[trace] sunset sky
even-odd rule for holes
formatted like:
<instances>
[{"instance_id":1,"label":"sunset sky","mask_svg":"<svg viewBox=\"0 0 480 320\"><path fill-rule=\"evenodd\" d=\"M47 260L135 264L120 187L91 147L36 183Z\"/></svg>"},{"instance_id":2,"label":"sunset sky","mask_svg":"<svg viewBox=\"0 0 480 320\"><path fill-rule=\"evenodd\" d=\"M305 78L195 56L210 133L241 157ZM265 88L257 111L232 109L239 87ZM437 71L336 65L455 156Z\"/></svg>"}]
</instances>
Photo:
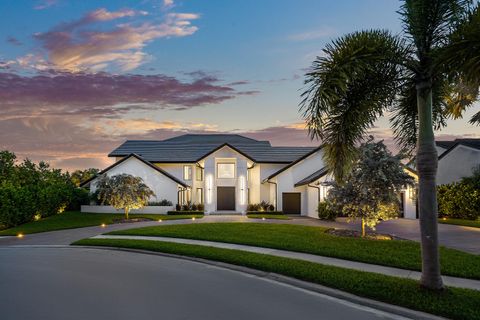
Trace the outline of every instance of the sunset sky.
<instances>
[{"instance_id":1,"label":"sunset sky","mask_svg":"<svg viewBox=\"0 0 480 320\"><path fill-rule=\"evenodd\" d=\"M112 161L105 156L126 139L161 139L187 132L218 132L239 133L255 138L269 140L275 145L310 145L319 143L308 139L298 108L305 71L327 42L340 35L360 29L386 28L396 33L401 32L397 0L310 0L152 0L122 1L41 0L37 1L0 1L0 148L16 152L19 158L28 157L35 161L46 160L56 167L69 169L92 167L104 168ZM465 114L465 120L450 121L448 128L437 133L437 139L450 139L454 137L480 137L480 129L467 122L479 104ZM388 120L381 119L372 130L373 134L391 143L391 132L388 128Z\"/></svg>"}]
</instances>

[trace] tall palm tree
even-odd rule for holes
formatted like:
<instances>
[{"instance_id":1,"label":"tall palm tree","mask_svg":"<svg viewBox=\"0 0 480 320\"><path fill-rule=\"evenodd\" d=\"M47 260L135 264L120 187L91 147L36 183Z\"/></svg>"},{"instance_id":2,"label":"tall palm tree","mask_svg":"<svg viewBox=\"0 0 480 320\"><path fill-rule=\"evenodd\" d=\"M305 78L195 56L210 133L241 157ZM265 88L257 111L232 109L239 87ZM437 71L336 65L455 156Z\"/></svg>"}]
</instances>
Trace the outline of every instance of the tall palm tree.
<instances>
[{"instance_id":1,"label":"tall palm tree","mask_svg":"<svg viewBox=\"0 0 480 320\"><path fill-rule=\"evenodd\" d=\"M437 159L434 137L434 130L445 126L449 117L458 117L478 98L480 78L480 11L477 2L466 0L404 0L399 13L404 27L401 35L394 35L384 30L370 30L357 32L340 37L325 47L323 56L315 59L311 71L306 74L306 87L300 107L307 124L311 138L320 138L325 145L324 160L336 179L341 182L348 172L355 156L355 147L378 118L385 115L389 116L396 140L405 152L412 152L416 147L416 162L419 178L419 203L422 257L422 272L421 285L431 289L443 289L440 272L438 242L436 185ZM472 118L471 123L480 123L480 111Z\"/></svg>"}]
</instances>

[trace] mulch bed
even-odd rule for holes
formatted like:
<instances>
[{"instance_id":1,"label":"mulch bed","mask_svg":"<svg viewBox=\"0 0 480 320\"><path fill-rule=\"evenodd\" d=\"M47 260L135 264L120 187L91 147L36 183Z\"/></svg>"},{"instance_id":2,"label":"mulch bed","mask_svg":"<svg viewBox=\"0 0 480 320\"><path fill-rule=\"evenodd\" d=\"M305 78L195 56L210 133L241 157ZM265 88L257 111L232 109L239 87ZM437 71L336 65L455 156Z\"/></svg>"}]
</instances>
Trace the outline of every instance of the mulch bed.
<instances>
[{"instance_id":1,"label":"mulch bed","mask_svg":"<svg viewBox=\"0 0 480 320\"><path fill-rule=\"evenodd\" d=\"M121 219L113 219L113 223L131 223L140 222L151 221L151 219L143 218L133 218L127 219L123 218Z\"/></svg>"},{"instance_id":2,"label":"mulch bed","mask_svg":"<svg viewBox=\"0 0 480 320\"><path fill-rule=\"evenodd\" d=\"M360 231L345 229L338 229L330 228L332 229L328 229L324 232L337 236L362 238L361 231ZM382 234L370 231L367 231L365 238L375 240L401 240L401 238L387 234Z\"/></svg>"}]
</instances>

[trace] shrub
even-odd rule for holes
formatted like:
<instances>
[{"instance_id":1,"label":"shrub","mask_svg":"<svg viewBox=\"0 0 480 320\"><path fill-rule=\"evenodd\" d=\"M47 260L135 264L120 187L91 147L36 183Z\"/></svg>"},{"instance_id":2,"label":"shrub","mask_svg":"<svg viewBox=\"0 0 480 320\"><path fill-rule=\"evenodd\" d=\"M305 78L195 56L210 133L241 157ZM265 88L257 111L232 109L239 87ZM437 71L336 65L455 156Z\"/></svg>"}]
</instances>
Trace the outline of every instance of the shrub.
<instances>
[{"instance_id":1,"label":"shrub","mask_svg":"<svg viewBox=\"0 0 480 320\"><path fill-rule=\"evenodd\" d=\"M198 204L197 206L197 210L200 211L204 211L204 204Z\"/></svg>"},{"instance_id":2,"label":"shrub","mask_svg":"<svg viewBox=\"0 0 480 320\"><path fill-rule=\"evenodd\" d=\"M480 218L480 189L474 187L476 185L466 182L460 182L445 185L441 185L437 187L439 215L441 217L475 220Z\"/></svg>"},{"instance_id":3,"label":"shrub","mask_svg":"<svg viewBox=\"0 0 480 320\"><path fill-rule=\"evenodd\" d=\"M191 210L193 211L197 211L198 209L197 208L197 204L193 203L191 206Z\"/></svg>"},{"instance_id":4,"label":"shrub","mask_svg":"<svg viewBox=\"0 0 480 320\"><path fill-rule=\"evenodd\" d=\"M154 202L156 201L148 202L149 207L150 206L173 206L172 202L166 199L162 199L161 201Z\"/></svg>"},{"instance_id":5,"label":"shrub","mask_svg":"<svg viewBox=\"0 0 480 320\"><path fill-rule=\"evenodd\" d=\"M270 211L274 211L275 209L274 205L269 203L265 201L263 201L260 203L248 204L247 207L247 211L255 212L257 211L261 212Z\"/></svg>"},{"instance_id":6,"label":"shrub","mask_svg":"<svg viewBox=\"0 0 480 320\"><path fill-rule=\"evenodd\" d=\"M323 201L318 203L318 209L317 207L318 216L320 220L328 220L335 221L338 215L337 211L333 210L329 205L327 201Z\"/></svg>"},{"instance_id":7,"label":"shrub","mask_svg":"<svg viewBox=\"0 0 480 320\"><path fill-rule=\"evenodd\" d=\"M88 205L90 202L91 197L89 192L87 189L83 188L73 188L72 195L72 197L66 209L68 211L78 211L81 209L81 205Z\"/></svg>"},{"instance_id":8,"label":"shrub","mask_svg":"<svg viewBox=\"0 0 480 320\"><path fill-rule=\"evenodd\" d=\"M182 207L181 205L177 203L175 206L176 210L177 211L181 211Z\"/></svg>"}]
</instances>

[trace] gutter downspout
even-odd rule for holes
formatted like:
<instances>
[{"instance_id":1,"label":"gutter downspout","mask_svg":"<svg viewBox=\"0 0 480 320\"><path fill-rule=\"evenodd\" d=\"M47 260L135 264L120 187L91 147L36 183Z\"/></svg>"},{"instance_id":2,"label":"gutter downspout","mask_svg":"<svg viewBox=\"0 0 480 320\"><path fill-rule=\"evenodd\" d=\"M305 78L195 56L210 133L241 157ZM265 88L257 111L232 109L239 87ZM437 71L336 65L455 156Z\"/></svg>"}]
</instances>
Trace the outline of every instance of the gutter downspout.
<instances>
[{"instance_id":1,"label":"gutter downspout","mask_svg":"<svg viewBox=\"0 0 480 320\"><path fill-rule=\"evenodd\" d=\"M278 201L278 186L276 182L272 182L268 180L265 181L270 184L274 184L275 186L275 211L277 211Z\"/></svg>"},{"instance_id":2,"label":"gutter downspout","mask_svg":"<svg viewBox=\"0 0 480 320\"><path fill-rule=\"evenodd\" d=\"M307 186L313 188L317 189L318 199L317 203L318 202L320 202L320 187L308 184L307 185Z\"/></svg>"}]
</instances>

